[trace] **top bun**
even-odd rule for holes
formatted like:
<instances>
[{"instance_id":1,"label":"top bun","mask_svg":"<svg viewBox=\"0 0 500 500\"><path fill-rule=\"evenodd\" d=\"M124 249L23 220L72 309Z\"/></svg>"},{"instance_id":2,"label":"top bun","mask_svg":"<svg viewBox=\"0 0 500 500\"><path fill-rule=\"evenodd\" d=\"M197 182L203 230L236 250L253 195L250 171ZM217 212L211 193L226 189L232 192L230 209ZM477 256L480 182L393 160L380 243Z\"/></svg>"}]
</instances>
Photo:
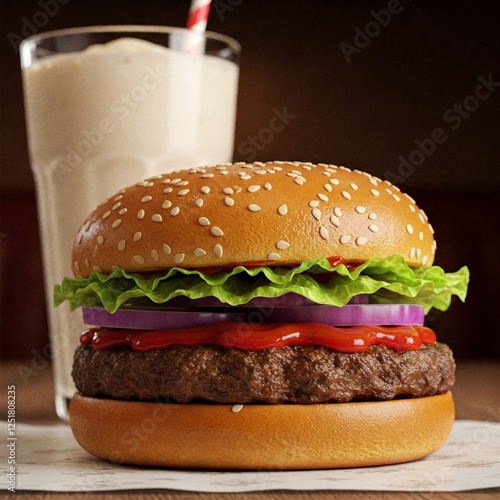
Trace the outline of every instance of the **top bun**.
<instances>
[{"instance_id":1,"label":"top bun","mask_svg":"<svg viewBox=\"0 0 500 500\"><path fill-rule=\"evenodd\" d=\"M182 170L156 176L122 190L101 204L88 218L79 231L73 245L72 265L76 277L87 277L94 271L110 273L118 267L130 272L145 272L166 269L177 266L188 269L210 266L225 266L249 262L272 265L299 264L304 260L322 257L341 256L348 262L362 262L371 258L401 254L410 266L429 266L433 263L436 246L432 229L424 212L416 206L414 200L387 181L383 181L367 173L333 165L275 161L218 165Z\"/></svg>"}]
</instances>

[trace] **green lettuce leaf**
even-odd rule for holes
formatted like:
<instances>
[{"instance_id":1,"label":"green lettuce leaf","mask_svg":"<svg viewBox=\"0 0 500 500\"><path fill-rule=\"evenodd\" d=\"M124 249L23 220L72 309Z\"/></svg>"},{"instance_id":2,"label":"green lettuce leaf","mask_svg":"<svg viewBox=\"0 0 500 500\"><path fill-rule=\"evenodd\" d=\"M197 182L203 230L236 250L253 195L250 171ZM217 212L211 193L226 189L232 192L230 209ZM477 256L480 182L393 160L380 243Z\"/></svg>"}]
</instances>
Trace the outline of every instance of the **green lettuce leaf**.
<instances>
[{"instance_id":1,"label":"green lettuce leaf","mask_svg":"<svg viewBox=\"0 0 500 500\"><path fill-rule=\"evenodd\" d=\"M292 292L303 296L319 304L342 306L346 304L356 295L369 294L371 303L410 303L424 306L426 313L433 307L442 311L449 307L453 294L465 301L470 273L465 266L455 273L445 273L443 269L437 266L410 269L401 255L394 255L386 258L374 258L350 270L343 264L333 268L325 257L309 260L294 268L260 266L248 269L243 266L213 274L205 274L200 270L188 270L180 268L172 268L165 273L146 276L135 273L128 273L119 269L108 275L96 272L84 279L65 278L54 290L54 302L56 306L66 300L70 302L71 309L83 306L103 306L108 312L113 313L124 304L133 305L162 304L177 296L184 296L192 299L215 297L224 303L234 306L243 305L255 297L274 298Z\"/></svg>"}]
</instances>

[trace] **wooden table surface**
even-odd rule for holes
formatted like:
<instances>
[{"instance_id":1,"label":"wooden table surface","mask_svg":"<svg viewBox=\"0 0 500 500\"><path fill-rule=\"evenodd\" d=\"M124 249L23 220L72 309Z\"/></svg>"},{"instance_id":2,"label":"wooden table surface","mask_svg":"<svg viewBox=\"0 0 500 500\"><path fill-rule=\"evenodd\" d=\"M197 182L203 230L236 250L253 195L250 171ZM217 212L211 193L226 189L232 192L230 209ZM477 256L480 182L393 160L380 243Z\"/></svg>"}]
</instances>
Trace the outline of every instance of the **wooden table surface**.
<instances>
[{"instance_id":1,"label":"wooden table surface","mask_svg":"<svg viewBox=\"0 0 500 500\"><path fill-rule=\"evenodd\" d=\"M500 498L500 488L492 490L478 490L470 492L450 493L427 493L355 491L276 491L229 494L192 493L168 490L123 491L119 492L87 493L69 493L16 491L16 494L26 498L40 498L48 500L65 498L100 499L136 498L140 500L167 499L207 500L226 499L237 496L254 500L276 500L283 499L302 500L353 499L357 500L380 499L471 499ZM2 420L6 420L7 404L7 385L16 384L16 421L20 423L41 424L60 424L54 410L53 400L54 394L50 366L29 359L25 360L4 362L0 366L0 378L2 382L0 407ZM475 360L458 362L457 381L453 391L456 407L456 419L468 419L500 422L500 360ZM11 494L2 487L0 497L5 498Z\"/></svg>"}]
</instances>

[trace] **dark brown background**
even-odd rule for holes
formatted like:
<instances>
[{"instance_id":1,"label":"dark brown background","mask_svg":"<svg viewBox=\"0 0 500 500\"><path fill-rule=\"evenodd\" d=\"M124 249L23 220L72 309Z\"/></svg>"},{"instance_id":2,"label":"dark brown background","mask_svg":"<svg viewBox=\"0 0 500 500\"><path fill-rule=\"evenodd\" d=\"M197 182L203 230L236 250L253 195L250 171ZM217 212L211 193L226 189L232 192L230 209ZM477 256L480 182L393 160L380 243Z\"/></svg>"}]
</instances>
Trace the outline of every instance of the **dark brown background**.
<instances>
[{"instance_id":1,"label":"dark brown background","mask_svg":"<svg viewBox=\"0 0 500 500\"><path fill-rule=\"evenodd\" d=\"M473 274L467 303L455 302L447 313L431 315L431 324L459 357L500 357L498 309L500 214L500 86L459 124L443 118L448 111L474 93L480 76L500 83L500 10L496 1L443 1L439 2L400 0L399 13L347 62L339 44L354 44L354 37L374 18L372 13L387 9L389 1L315 1L214 0L208 28L236 37L243 45L235 160L252 160L248 141L250 136L264 138L254 159L284 159L329 162L366 170L380 177L398 173L399 155L407 159L417 147L415 141L429 138L435 128L442 128L448 137L410 174L399 179L398 185L418 200L435 227L438 241L437 263L452 272L465 263ZM33 356L33 350L41 353L48 342L33 181L28 164L18 55L15 41L32 31L97 24L156 24L184 26L190 1L146 0L95 1L85 0L51 0L21 1L1 3L1 147L0 208L0 345L2 357ZM271 136L261 131L268 127L274 112L283 108L294 117L282 131ZM43 6L57 2L59 12L43 17Z\"/></svg>"}]
</instances>

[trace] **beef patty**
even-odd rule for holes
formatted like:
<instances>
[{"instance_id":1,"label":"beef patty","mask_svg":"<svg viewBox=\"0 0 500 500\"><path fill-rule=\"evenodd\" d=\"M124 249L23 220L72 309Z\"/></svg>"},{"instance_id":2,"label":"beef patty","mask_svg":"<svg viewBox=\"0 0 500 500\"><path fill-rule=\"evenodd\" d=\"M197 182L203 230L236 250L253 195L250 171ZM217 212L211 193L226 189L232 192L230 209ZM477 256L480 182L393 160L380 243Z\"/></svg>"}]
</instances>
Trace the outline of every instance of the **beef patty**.
<instances>
[{"instance_id":1,"label":"beef patty","mask_svg":"<svg viewBox=\"0 0 500 500\"><path fill-rule=\"evenodd\" d=\"M77 347L72 374L77 388L84 395L119 399L156 400L179 402L207 401L221 403L316 403L347 402L353 400L385 400L428 396L443 393L453 387L455 376L455 364L451 350L445 344L435 343L414 351L395 351L376 344L362 353L340 353L323 347L309 346L291 346L254 351L227 349L212 345L193 347L174 346L168 349L139 352L124 346L98 351L88 344Z\"/></svg>"}]
</instances>

